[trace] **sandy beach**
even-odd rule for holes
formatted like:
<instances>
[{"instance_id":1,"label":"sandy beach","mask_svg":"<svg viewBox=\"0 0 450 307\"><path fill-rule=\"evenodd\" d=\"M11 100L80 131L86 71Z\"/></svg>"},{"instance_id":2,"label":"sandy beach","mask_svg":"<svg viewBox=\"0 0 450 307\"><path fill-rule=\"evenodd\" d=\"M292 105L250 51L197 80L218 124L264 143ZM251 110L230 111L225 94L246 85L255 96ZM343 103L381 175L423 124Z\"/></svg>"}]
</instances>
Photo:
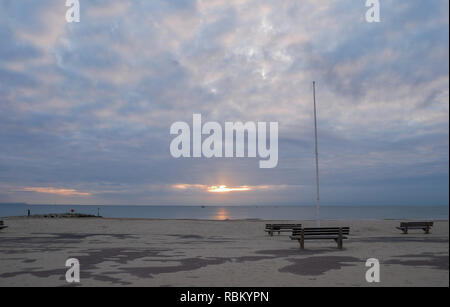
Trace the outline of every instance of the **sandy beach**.
<instances>
[{"instance_id":1,"label":"sandy beach","mask_svg":"<svg viewBox=\"0 0 450 307\"><path fill-rule=\"evenodd\" d=\"M0 286L68 286L65 277L66 270L65 263L68 258L78 258L81 269L81 282L78 286L239 286L409 286L449 286L449 221L436 221L431 234L427 235L420 231L413 231L405 236L395 228L400 222L393 220L345 221L323 221L321 226L351 226L350 239L345 241L343 250L338 250L334 241L307 241L305 250L300 250L298 242L290 240L288 234L269 236L263 231L265 224L273 221L245 220L229 221L121 219L81 218L75 219L24 218L7 218L3 221L10 227L0 231ZM365 279L366 268L365 263L368 258L378 258L381 266L381 284L368 284ZM289 221L302 223L306 227L316 225L311 221Z\"/></svg>"}]
</instances>

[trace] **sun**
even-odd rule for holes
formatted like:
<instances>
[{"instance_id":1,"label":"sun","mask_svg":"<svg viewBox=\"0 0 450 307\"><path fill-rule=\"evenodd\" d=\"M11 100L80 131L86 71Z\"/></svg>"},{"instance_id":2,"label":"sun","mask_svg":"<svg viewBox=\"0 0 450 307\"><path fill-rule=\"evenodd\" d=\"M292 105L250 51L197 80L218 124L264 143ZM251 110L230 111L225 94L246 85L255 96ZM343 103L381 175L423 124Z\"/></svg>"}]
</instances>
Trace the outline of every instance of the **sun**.
<instances>
[{"instance_id":1,"label":"sun","mask_svg":"<svg viewBox=\"0 0 450 307\"><path fill-rule=\"evenodd\" d=\"M249 191L250 189L251 188L247 186L233 187L228 187L225 185L221 185L217 186L212 186L208 187L208 192L215 193L223 193L239 191Z\"/></svg>"}]
</instances>

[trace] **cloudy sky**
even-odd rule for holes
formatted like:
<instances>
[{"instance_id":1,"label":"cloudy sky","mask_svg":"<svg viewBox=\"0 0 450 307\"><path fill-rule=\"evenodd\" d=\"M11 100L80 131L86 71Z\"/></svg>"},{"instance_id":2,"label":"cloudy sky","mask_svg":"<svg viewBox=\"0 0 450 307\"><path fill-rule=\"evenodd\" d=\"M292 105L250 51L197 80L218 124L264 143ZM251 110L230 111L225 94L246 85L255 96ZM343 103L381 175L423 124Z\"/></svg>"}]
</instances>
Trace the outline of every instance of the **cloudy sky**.
<instances>
[{"instance_id":1,"label":"cloudy sky","mask_svg":"<svg viewBox=\"0 0 450 307\"><path fill-rule=\"evenodd\" d=\"M449 163L449 0L381 0L381 23L366 23L365 0L114 0L81 0L81 23L66 23L65 0L0 0L0 202L58 203L63 204L143 204L155 205L202 204L313 204L315 196L312 81L317 80L317 91L322 199L323 204L448 205ZM279 164L275 169L259 169L259 158L219 159L174 159L170 154L170 125L177 121L192 122L192 113L200 113L205 121L277 121L279 125ZM222 185L237 190L211 194L211 187Z\"/></svg>"}]
</instances>

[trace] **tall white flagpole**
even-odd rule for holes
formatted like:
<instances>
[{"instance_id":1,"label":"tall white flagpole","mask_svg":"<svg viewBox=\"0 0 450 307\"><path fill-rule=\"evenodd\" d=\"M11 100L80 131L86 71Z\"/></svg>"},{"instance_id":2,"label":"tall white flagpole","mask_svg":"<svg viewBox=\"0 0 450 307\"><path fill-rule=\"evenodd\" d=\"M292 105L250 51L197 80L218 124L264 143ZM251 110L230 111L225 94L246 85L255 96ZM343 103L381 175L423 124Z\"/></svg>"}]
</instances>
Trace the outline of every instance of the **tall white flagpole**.
<instances>
[{"instance_id":1,"label":"tall white flagpole","mask_svg":"<svg viewBox=\"0 0 450 307\"><path fill-rule=\"evenodd\" d=\"M316 171L316 187L317 191L316 208L316 219L317 227L320 227L320 198L319 177L319 170L318 149L318 142L317 121L317 117L316 98L315 85L315 81L313 81L313 90L314 112L314 116L315 138L315 149Z\"/></svg>"}]
</instances>

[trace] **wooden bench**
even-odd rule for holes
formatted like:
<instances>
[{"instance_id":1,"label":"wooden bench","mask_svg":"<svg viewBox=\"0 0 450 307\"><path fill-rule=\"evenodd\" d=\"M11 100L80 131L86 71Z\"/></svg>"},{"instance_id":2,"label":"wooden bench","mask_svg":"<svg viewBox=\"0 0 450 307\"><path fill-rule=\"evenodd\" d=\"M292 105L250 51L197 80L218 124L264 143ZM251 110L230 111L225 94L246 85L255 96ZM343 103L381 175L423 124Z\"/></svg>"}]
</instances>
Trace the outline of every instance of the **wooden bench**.
<instances>
[{"instance_id":1,"label":"wooden bench","mask_svg":"<svg viewBox=\"0 0 450 307\"><path fill-rule=\"evenodd\" d=\"M265 231L266 233L267 231L270 236L273 236L273 233L277 231L279 235L282 232L291 232L295 229L300 229L302 228L302 224L266 224Z\"/></svg>"},{"instance_id":2,"label":"wooden bench","mask_svg":"<svg viewBox=\"0 0 450 307\"><path fill-rule=\"evenodd\" d=\"M298 229L294 230L290 238L293 240L297 240L300 244L300 248L304 250L304 244L305 240L334 240L337 244L339 249L343 249L343 240L348 239L347 236L350 232L350 227L321 227L319 228L306 228Z\"/></svg>"},{"instance_id":3,"label":"wooden bench","mask_svg":"<svg viewBox=\"0 0 450 307\"><path fill-rule=\"evenodd\" d=\"M3 221L0 221L0 230L8 227L9 226L5 226Z\"/></svg>"},{"instance_id":4,"label":"wooden bench","mask_svg":"<svg viewBox=\"0 0 450 307\"><path fill-rule=\"evenodd\" d=\"M401 222L400 227L397 227L397 229L402 230L404 234L407 234L409 229L422 229L427 234L431 233L430 232L430 229L433 227L434 223L432 222Z\"/></svg>"}]
</instances>

